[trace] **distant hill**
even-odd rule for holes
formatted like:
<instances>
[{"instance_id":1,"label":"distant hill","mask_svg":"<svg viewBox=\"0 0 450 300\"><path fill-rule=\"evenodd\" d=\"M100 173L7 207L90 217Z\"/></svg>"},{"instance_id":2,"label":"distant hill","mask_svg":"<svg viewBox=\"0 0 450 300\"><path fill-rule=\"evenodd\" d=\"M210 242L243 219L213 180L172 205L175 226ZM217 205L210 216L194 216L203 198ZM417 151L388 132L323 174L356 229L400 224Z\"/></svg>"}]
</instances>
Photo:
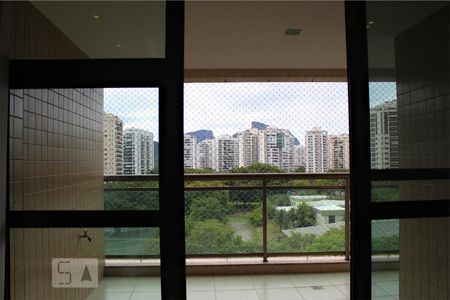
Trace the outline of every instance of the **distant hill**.
<instances>
[{"instance_id":1,"label":"distant hill","mask_svg":"<svg viewBox=\"0 0 450 300\"><path fill-rule=\"evenodd\" d=\"M269 126L265 124L260 122L254 121L251 122L251 127L259 130L263 130L267 128ZM295 137L294 138L293 144L296 145L300 145L300 144L299 140ZM237 134L236 135L237 137Z\"/></svg>"},{"instance_id":2,"label":"distant hill","mask_svg":"<svg viewBox=\"0 0 450 300\"><path fill-rule=\"evenodd\" d=\"M269 126L265 124L260 122L254 121L252 121L251 124L251 128L254 128L259 130L263 130L267 128Z\"/></svg>"},{"instance_id":3,"label":"distant hill","mask_svg":"<svg viewBox=\"0 0 450 300\"><path fill-rule=\"evenodd\" d=\"M193 136L197 138L197 142L200 142L207 139L213 139L215 138L212 130L210 130L203 129L197 131L185 133L192 136ZM269 125L256 121L252 121L251 124L251 128L262 130L266 129ZM293 144L296 145L300 145L300 144L299 140L295 137L294 138ZM236 133L232 135L233 139L238 137L238 133ZM248 131L248 128L247 130L244 131Z\"/></svg>"},{"instance_id":4,"label":"distant hill","mask_svg":"<svg viewBox=\"0 0 450 300\"><path fill-rule=\"evenodd\" d=\"M207 139L213 139L215 138L213 132L214 131L203 129L201 130L199 130L192 132L185 133L187 134L196 137L198 143L199 142L200 142Z\"/></svg>"}]
</instances>

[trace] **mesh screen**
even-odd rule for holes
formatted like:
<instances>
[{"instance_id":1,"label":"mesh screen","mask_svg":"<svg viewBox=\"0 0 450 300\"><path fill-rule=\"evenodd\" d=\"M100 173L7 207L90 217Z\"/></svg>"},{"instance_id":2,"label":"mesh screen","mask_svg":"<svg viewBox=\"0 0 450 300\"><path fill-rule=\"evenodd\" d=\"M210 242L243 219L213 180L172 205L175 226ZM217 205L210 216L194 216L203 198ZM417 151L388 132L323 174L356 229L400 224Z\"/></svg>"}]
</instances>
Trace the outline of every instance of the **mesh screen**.
<instances>
[{"instance_id":1,"label":"mesh screen","mask_svg":"<svg viewBox=\"0 0 450 300\"><path fill-rule=\"evenodd\" d=\"M186 254L228 254L259 253L263 252L263 201L267 201L267 235L269 252L283 253L343 251L345 241L344 220L345 213L343 189L281 189L263 191L263 181L258 179L239 179L232 177L240 173L324 173L349 170L349 158L347 84L334 82L324 83L300 83L245 82L241 83L186 83L184 93L184 165L186 174L204 174L227 173L228 180L201 179L186 182L185 203L186 233ZM114 126L120 121L123 128L123 171L108 174L105 161L105 175L147 175L157 173L158 109L158 91L154 89L105 89L105 112L116 115ZM159 209L157 181L145 182L126 182L113 180L105 183L105 208L109 210L144 209ZM151 157L138 152L137 142L129 142L126 134L131 128L152 133L153 151L153 166L145 169L146 163ZM342 185L344 181L333 179L289 180L273 178L268 185ZM130 152L135 158L139 153L141 167L128 168ZM144 134L131 137L143 144ZM108 255L117 255L120 251L112 252Z\"/></svg>"}]
</instances>

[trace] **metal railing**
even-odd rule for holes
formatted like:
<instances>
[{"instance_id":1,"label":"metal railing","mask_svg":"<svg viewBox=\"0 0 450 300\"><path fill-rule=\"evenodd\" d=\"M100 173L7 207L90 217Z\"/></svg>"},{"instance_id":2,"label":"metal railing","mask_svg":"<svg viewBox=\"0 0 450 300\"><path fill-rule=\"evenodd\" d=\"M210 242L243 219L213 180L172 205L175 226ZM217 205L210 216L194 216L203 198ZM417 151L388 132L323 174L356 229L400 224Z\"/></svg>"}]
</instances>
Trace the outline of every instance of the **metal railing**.
<instances>
[{"instance_id":1,"label":"metal railing","mask_svg":"<svg viewBox=\"0 0 450 300\"><path fill-rule=\"evenodd\" d=\"M245 256L262 256L264 262L267 262L269 255L274 256L315 255L344 255L346 260L349 260L350 254L350 178L348 173L209 173L205 174L185 174L185 193L194 192L231 191L235 193L238 191L254 191L259 192L262 212L262 252L242 253L216 253L188 254L187 257L203 257L212 256L216 257ZM342 191L344 195L345 210L344 223L345 240L344 251L336 251L282 252L269 252L268 243L269 203L268 202L269 194L279 191L286 191L286 193L293 190L302 191L310 190L323 191L327 190ZM104 176L105 186L104 191L109 193L114 192L136 192L138 193L147 192L153 193L158 191L157 183L158 179L158 175L125 175L121 176ZM148 205L154 209L158 209L158 200L156 196L153 205ZM146 186L138 186L136 182L146 183ZM126 182L133 183L128 186L121 184ZM327 182L323 183L324 180L330 180L332 183ZM322 182L315 182L322 179Z\"/></svg>"}]
</instances>

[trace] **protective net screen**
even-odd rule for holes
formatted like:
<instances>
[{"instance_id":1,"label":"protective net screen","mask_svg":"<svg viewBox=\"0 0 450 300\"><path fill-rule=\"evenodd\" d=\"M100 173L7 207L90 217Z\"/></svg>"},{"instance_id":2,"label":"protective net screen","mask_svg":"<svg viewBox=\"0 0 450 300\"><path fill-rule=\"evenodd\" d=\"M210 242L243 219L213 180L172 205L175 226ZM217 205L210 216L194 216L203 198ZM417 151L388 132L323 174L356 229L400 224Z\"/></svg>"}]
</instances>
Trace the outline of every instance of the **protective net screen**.
<instances>
[{"instance_id":1,"label":"protective net screen","mask_svg":"<svg viewBox=\"0 0 450 300\"><path fill-rule=\"evenodd\" d=\"M228 180L198 180L186 182L185 202L186 214L186 249L188 254L215 254L260 253L264 250L263 239L267 236L266 252L277 253L343 252L345 248L345 198L344 177L326 177L306 179L285 179L276 176L293 173L326 175L324 174L349 171L348 103L346 83L337 82L304 83L296 82L235 82L231 83L185 83L184 102L184 165L186 174L201 174L213 177L219 174ZM270 173L272 177L267 180L253 176L262 173ZM266 203L266 216L263 211L263 203Z\"/></svg>"},{"instance_id":2,"label":"protective net screen","mask_svg":"<svg viewBox=\"0 0 450 300\"><path fill-rule=\"evenodd\" d=\"M261 163L288 172L296 171L318 173L338 170L349 169L347 84L334 82L322 83L311 83L287 82L283 83L261 82L245 83L193 83L185 84L185 110L184 114L185 134L185 168L201 171L208 170L212 172L226 172L238 168L248 168Z\"/></svg>"}]
</instances>

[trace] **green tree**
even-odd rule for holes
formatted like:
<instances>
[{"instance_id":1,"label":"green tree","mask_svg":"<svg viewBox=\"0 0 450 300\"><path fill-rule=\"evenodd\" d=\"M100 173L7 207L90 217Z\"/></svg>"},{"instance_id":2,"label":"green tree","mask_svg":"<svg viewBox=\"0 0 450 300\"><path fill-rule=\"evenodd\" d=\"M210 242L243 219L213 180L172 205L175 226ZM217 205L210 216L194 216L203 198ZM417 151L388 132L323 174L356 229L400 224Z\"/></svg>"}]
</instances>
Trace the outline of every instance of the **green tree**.
<instances>
[{"instance_id":1,"label":"green tree","mask_svg":"<svg viewBox=\"0 0 450 300\"><path fill-rule=\"evenodd\" d=\"M280 229L285 229L302 227L313 226L315 223L314 213L312 208L304 203L302 203L296 207L292 208L289 210L275 210L274 214L273 216L276 222L280 227Z\"/></svg>"},{"instance_id":2,"label":"green tree","mask_svg":"<svg viewBox=\"0 0 450 300\"><path fill-rule=\"evenodd\" d=\"M372 249L375 251L380 251L378 252L387 251L395 251L399 249L399 236L397 235L390 235L388 236L383 236L376 238L372 239Z\"/></svg>"},{"instance_id":3,"label":"green tree","mask_svg":"<svg viewBox=\"0 0 450 300\"><path fill-rule=\"evenodd\" d=\"M263 217L262 208L263 207L259 206L249 214L249 218L250 222L253 226L258 227L263 225Z\"/></svg>"},{"instance_id":4,"label":"green tree","mask_svg":"<svg viewBox=\"0 0 450 300\"><path fill-rule=\"evenodd\" d=\"M199 222L191 222L189 226L189 230L186 237L186 249L187 253L192 254L219 253L235 253L237 248L239 248L242 243L242 239L234 235L234 231L225 224L217 220L207 220Z\"/></svg>"},{"instance_id":5,"label":"green tree","mask_svg":"<svg viewBox=\"0 0 450 300\"><path fill-rule=\"evenodd\" d=\"M293 231L290 235L276 241L271 241L271 250L279 252L303 252L305 248L309 246L313 243L316 236L313 234L301 234Z\"/></svg>"},{"instance_id":6,"label":"green tree","mask_svg":"<svg viewBox=\"0 0 450 300\"><path fill-rule=\"evenodd\" d=\"M256 204L261 201L262 194L259 192L244 190L230 190L229 193L230 201L240 210L251 209L255 207L250 204L252 203ZM277 167L269 164L260 163L256 163L246 167L241 167L232 169L230 173L280 173L284 172ZM245 186L243 185L252 186L262 186L261 180L241 180L239 181L228 181L227 184L229 186ZM276 182L273 180L272 184Z\"/></svg>"},{"instance_id":7,"label":"green tree","mask_svg":"<svg viewBox=\"0 0 450 300\"><path fill-rule=\"evenodd\" d=\"M221 222L226 222L226 215L228 210L226 206L223 205L218 199L210 197L199 197L192 200L190 207L190 211L189 218L195 221L202 221L206 220L215 219Z\"/></svg>"},{"instance_id":8,"label":"green tree","mask_svg":"<svg viewBox=\"0 0 450 300\"><path fill-rule=\"evenodd\" d=\"M316 237L314 241L310 246L306 247L305 251L318 252L322 252L345 251L345 231L343 226L340 228L333 228L329 230L325 233L321 235Z\"/></svg>"},{"instance_id":9,"label":"green tree","mask_svg":"<svg viewBox=\"0 0 450 300\"><path fill-rule=\"evenodd\" d=\"M306 172L306 170L304 166L300 167L298 167L293 171L296 173L302 173Z\"/></svg>"},{"instance_id":10,"label":"green tree","mask_svg":"<svg viewBox=\"0 0 450 300\"><path fill-rule=\"evenodd\" d=\"M196 169L190 168L185 168L184 171L185 174L202 174L215 173L215 170L211 168Z\"/></svg>"}]
</instances>

